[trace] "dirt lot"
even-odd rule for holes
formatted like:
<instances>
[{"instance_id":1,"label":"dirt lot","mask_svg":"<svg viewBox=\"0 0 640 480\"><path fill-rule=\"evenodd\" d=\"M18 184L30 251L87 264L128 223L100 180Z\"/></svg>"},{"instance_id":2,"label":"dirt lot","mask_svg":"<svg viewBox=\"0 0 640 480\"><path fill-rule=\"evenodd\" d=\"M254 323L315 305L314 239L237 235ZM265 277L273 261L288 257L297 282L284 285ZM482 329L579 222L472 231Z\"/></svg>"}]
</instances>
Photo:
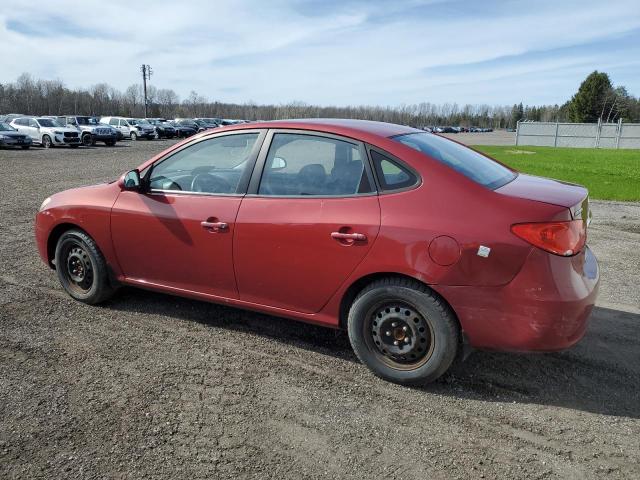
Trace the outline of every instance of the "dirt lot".
<instances>
[{"instance_id":1,"label":"dirt lot","mask_svg":"<svg viewBox=\"0 0 640 480\"><path fill-rule=\"evenodd\" d=\"M588 239L602 266L601 296L585 339L569 352L541 355L516 355L476 352L435 385L420 389L404 388L376 379L356 360L343 333L200 302L129 289L101 307L90 307L71 300L60 288L53 272L40 263L33 241L33 217L44 197L62 189L111 179L169 144L157 141L129 143L113 148L0 151L0 434L0 478L420 478L462 478L640 478L640 204L593 202L595 217Z\"/></svg>"}]
</instances>

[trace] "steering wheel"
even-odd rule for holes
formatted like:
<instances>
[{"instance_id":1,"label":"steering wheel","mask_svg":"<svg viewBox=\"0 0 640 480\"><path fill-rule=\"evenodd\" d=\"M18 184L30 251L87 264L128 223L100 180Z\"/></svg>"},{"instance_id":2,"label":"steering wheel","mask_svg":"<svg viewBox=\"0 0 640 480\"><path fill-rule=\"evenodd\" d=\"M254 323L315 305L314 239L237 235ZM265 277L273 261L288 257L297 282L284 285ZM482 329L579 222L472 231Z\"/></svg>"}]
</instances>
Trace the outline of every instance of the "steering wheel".
<instances>
[{"instance_id":1,"label":"steering wheel","mask_svg":"<svg viewBox=\"0 0 640 480\"><path fill-rule=\"evenodd\" d=\"M221 177L205 173L199 173L194 176L191 183L191 191L207 193L233 193L233 188L230 183Z\"/></svg>"}]
</instances>

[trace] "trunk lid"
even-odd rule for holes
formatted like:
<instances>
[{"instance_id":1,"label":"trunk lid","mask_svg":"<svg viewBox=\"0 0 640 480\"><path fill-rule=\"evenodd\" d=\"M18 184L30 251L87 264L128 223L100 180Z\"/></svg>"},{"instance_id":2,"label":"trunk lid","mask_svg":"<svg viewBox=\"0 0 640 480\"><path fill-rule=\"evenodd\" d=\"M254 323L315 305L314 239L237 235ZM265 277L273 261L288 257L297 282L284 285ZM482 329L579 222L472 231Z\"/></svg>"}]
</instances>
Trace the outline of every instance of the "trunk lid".
<instances>
[{"instance_id":1,"label":"trunk lid","mask_svg":"<svg viewBox=\"0 0 640 480\"><path fill-rule=\"evenodd\" d=\"M587 221L590 213L588 206L588 190L582 186L548 178L540 177L519 173L517 177L509 183L495 190L495 192L504 195L536 201L561 206L570 209L573 219L582 218Z\"/></svg>"}]
</instances>

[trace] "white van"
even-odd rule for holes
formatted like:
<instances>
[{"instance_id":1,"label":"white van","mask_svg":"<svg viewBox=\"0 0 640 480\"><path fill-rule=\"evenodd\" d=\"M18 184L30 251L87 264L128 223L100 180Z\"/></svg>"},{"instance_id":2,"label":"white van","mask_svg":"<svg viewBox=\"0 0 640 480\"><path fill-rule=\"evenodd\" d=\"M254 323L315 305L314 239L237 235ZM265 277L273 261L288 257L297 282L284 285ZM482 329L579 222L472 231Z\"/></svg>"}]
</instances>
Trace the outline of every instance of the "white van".
<instances>
[{"instance_id":1,"label":"white van","mask_svg":"<svg viewBox=\"0 0 640 480\"><path fill-rule=\"evenodd\" d=\"M124 117L110 117L101 117L99 123L108 124L121 132L124 138L130 138L133 140L137 139L136 129L132 127Z\"/></svg>"}]
</instances>

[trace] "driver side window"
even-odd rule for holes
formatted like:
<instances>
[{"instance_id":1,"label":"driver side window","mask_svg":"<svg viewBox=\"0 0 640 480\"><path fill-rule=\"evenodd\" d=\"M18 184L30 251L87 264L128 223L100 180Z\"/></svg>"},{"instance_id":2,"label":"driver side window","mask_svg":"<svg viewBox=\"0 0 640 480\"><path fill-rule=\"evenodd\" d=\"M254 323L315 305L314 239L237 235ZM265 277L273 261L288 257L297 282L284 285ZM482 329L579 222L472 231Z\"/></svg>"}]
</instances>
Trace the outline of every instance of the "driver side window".
<instances>
[{"instance_id":1,"label":"driver side window","mask_svg":"<svg viewBox=\"0 0 640 480\"><path fill-rule=\"evenodd\" d=\"M259 135L258 133L247 133L217 137L198 142L179 151L154 165L150 172L150 178L149 183L151 190L176 191L217 194L226 194L243 193L238 191L240 181L248 166L250 157Z\"/></svg>"}]
</instances>

